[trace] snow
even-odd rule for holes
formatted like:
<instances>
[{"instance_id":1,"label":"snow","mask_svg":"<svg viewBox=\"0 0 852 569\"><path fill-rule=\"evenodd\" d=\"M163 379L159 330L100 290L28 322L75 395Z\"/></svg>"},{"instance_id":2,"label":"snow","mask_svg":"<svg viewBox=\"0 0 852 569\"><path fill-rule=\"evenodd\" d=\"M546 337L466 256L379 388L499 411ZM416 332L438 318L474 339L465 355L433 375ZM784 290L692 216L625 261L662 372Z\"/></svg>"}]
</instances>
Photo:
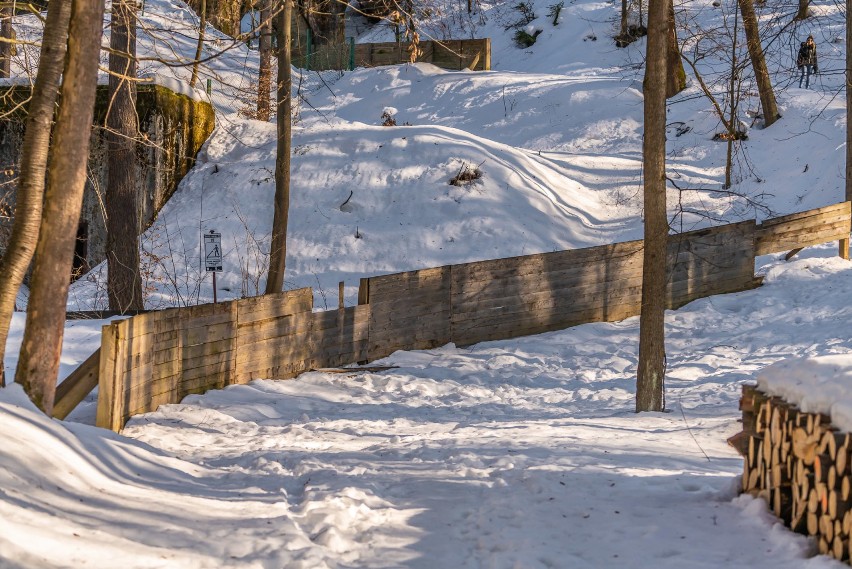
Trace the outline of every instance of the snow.
<instances>
[{"instance_id":1,"label":"snow","mask_svg":"<svg viewBox=\"0 0 852 569\"><path fill-rule=\"evenodd\" d=\"M803 412L827 414L831 417L832 424L843 431L852 431L852 393L848 387L852 382L852 357L848 353L838 355L792 358L767 367L757 377L759 389L769 394L782 397L785 401L797 405Z\"/></svg>"},{"instance_id":2,"label":"snow","mask_svg":"<svg viewBox=\"0 0 852 569\"><path fill-rule=\"evenodd\" d=\"M94 428L95 394L65 421L49 420L33 408L17 384L0 391L0 561L2 567L477 568L827 568L843 566L815 553L812 542L781 527L760 500L736 495L743 462L724 441L741 429L737 405L742 382L752 380L833 416L842 427L852 421L843 383L852 357L852 310L847 301L852 265L836 257L837 243L807 248L788 263L780 255L759 258L760 289L699 300L666 315L666 413L634 413L639 319L593 324L515 340L394 354L376 363L396 367L380 373L307 373L292 381L258 381L190 398L132 419L120 435ZM426 63L297 76L287 287L313 286L316 308L337 306L337 282L345 281L345 304L355 304L359 277L641 238L642 42L617 50L611 40L617 5L587 0L568 2L554 27L543 0L534 3L538 41L526 51L516 48L505 26L518 19L510 4L482 3L481 19L454 5L423 27L423 37L492 37L492 72L447 72ZM721 128L695 82L669 103L668 169L674 184L668 196L673 227L679 230L798 211L838 202L844 197L844 134L842 18L833 3L821 2L804 26L791 28L766 50L783 118L768 130L749 122L749 140L737 155L733 193L723 187L724 145L711 140ZM237 298L261 291L272 216L275 125L247 119L258 54L208 28L208 50L228 49L225 55L202 66L200 87L213 77L218 128L177 192L142 239L148 308L193 304L213 297L198 260L199 233L218 228L226 253L218 298ZM139 40L146 76L186 92L190 70L155 61L194 55L197 18L178 0L147 0ZM61 374L63 378L99 346L101 321L72 321L66 327ZM807 32L816 32L822 72L813 90L795 88L790 51ZM72 286L69 308L101 308L104 266ZM685 5L690 25L717 26L724 15L707 1ZM25 320L16 313L4 362L14 371ZM447 183L465 164L482 169L482 179L462 188ZM713 82L727 68L724 54L712 53L699 68ZM357 41L392 40L391 27L367 28ZM34 17L15 21L22 39L39 35ZM758 102L746 96L744 120L753 120ZM380 127L386 109L399 126Z\"/></svg>"}]
</instances>

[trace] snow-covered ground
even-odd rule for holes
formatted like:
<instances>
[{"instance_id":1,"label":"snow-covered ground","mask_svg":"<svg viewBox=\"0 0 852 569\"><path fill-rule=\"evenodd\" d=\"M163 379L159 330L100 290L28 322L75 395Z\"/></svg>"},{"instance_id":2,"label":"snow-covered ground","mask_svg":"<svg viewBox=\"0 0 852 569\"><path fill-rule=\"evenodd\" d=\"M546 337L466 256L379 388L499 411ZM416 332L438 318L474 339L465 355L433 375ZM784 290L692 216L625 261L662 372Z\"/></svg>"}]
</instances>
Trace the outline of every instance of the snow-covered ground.
<instances>
[{"instance_id":1,"label":"snow-covered ground","mask_svg":"<svg viewBox=\"0 0 852 569\"><path fill-rule=\"evenodd\" d=\"M737 403L741 384L774 363L792 378L835 367L852 354L852 308L847 304L852 265L836 257L836 243L807 249L791 260L760 258L765 286L753 291L704 299L667 314L667 413L635 415L634 403L639 320L585 326L511 341L394 354L379 363L398 367L381 373L306 374L287 382L260 381L194 397L133 419L120 435L94 428L92 398L64 422L48 420L33 409L17 385L0 391L0 567L481 568L840 568L826 557L814 557L811 543L777 525L761 501L735 496L742 462L724 440L739 430ZM566 4L558 26L546 17L549 0L533 2L541 35L530 49L515 48L506 25L518 19L510 3L481 3L483 19L459 17L461 5L423 29L441 38L442 22L466 37L492 37L492 72L448 72L423 64L301 76L294 146L287 286L314 286L316 307L337 306L337 282L346 281L345 302L354 305L358 278L374 274L628 240L641 237L642 41L622 50L612 46L618 4L578 0ZM722 128L691 74L688 89L670 102L668 164L671 180L686 191L670 190L672 224L679 229L820 207L844 199L843 19L833 3L821 2L807 21L788 28L766 47L783 119L765 131L753 120L757 98L746 84L743 115L750 137L737 154L733 194L723 190L724 145L711 139ZM261 289L272 211L275 126L242 117L249 106L257 53L238 45L202 71L213 80L219 127L176 194L143 238L150 307L193 303L213 296L198 267L198 233L213 228L222 231L227 253L218 296L232 299ZM139 50L167 58L194 54L194 17L179 0L147 0ZM74 321L67 326L61 373L66 375L98 346L101 321ZM790 70L795 47L811 31L817 38L822 72L812 90L796 89ZM680 17L693 31L720 25L727 10L702 1L679 6ZM73 286L69 307L98 307L104 267ZM720 80L728 56L716 49L698 64L711 86ZM146 61L143 71L166 83L187 79L189 70ZM447 184L464 164L480 167L483 179L464 189ZM5 362L14 371L24 318L16 315ZM389 27L365 30L360 41L390 40ZM37 24L30 18L18 37L37 36ZM383 112L394 114L398 127L380 127ZM789 21L789 14L770 24L777 31Z\"/></svg>"},{"instance_id":2,"label":"snow-covered ground","mask_svg":"<svg viewBox=\"0 0 852 569\"><path fill-rule=\"evenodd\" d=\"M737 403L741 382L785 357L852 353L852 310L837 291L848 289L852 268L827 246L808 251L801 260L769 262L762 289L701 300L667 315L667 413L637 415L633 413L638 320L581 326L564 331L459 349L451 345L423 352L399 352L377 363L399 367L380 373L335 374L309 373L291 381L258 381L198 396L132 419L120 436L78 423L49 421L35 411L17 386L0 391L0 431L9 435L0 449L0 555L5 567L224 567L621 568L826 568L843 566L825 557L813 557L809 541L780 527L761 501L735 495L743 462L724 440L739 430Z\"/></svg>"}]
</instances>

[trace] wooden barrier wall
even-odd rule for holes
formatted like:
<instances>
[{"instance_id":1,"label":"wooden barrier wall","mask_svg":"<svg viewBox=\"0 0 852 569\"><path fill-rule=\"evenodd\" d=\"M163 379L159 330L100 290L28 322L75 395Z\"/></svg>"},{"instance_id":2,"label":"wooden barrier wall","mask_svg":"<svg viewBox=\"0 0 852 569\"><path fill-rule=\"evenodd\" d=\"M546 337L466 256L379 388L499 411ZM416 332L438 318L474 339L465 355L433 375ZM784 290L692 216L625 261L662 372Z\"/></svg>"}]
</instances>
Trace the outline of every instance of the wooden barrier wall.
<instances>
[{"instance_id":1,"label":"wooden barrier wall","mask_svg":"<svg viewBox=\"0 0 852 569\"><path fill-rule=\"evenodd\" d=\"M362 279L358 306L314 313L310 288L211 305L151 312L104 326L99 360L93 355L75 379L80 386L56 404L65 414L88 392L84 387L93 384L93 368L98 365L98 425L119 430L131 415L155 410L159 404L179 402L186 395L258 379L286 379L310 369L338 366L385 357L397 350L426 349L452 342L462 345L540 333L585 323L620 320L641 313L642 241L454 265ZM667 307L676 308L698 298L756 287L754 256L850 236L850 203L845 203L767 221L760 225L749 221L674 235L668 241Z\"/></svg>"},{"instance_id":2,"label":"wooden barrier wall","mask_svg":"<svg viewBox=\"0 0 852 569\"><path fill-rule=\"evenodd\" d=\"M365 360L370 307L362 306L317 313L312 312L312 289L304 289L223 303L151 312L103 327L99 374L98 426L119 430L130 416L155 410L159 404L178 403L187 395L244 383L260 378L279 379L291 378L306 370Z\"/></svg>"},{"instance_id":3,"label":"wooden barrier wall","mask_svg":"<svg viewBox=\"0 0 852 569\"><path fill-rule=\"evenodd\" d=\"M820 244L839 239L848 239L850 232L850 223L852 219L850 201L767 220L759 226L756 236L756 255L762 255L781 252L796 248Z\"/></svg>"},{"instance_id":4,"label":"wooden barrier wall","mask_svg":"<svg viewBox=\"0 0 852 569\"><path fill-rule=\"evenodd\" d=\"M491 46L489 38L477 39L434 41L422 41L418 44L421 52L416 61L430 63L447 70L461 70L471 68L476 71L490 71L491 61ZM376 43L354 44L354 67L371 67L402 64L410 62L409 42ZM349 69L351 60L349 43L319 48L310 54L293 59L296 66L313 70L340 70Z\"/></svg>"},{"instance_id":5,"label":"wooden barrier wall","mask_svg":"<svg viewBox=\"0 0 852 569\"><path fill-rule=\"evenodd\" d=\"M642 240L611 245L470 263L375 277L361 281L367 292L362 297L372 306L368 359L378 359L400 349L424 349L452 342L462 345L546 332L589 322L615 321L639 314L641 305L642 265ZM668 247L668 307L674 308L705 296L743 290L754 286L754 220L671 236Z\"/></svg>"}]
</instances>

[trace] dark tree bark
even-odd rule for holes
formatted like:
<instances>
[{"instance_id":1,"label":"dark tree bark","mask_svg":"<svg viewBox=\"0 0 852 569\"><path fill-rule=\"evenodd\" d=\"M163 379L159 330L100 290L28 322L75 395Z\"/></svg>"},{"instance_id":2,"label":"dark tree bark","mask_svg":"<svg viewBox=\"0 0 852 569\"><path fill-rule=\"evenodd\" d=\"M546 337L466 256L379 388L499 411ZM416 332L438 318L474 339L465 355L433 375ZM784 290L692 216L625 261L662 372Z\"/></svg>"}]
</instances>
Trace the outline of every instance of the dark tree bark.
<instances>
[{"instance_id":1,"label":"dark tree bark","mask_svg":"<svg viewBox=\"0 0 852 569\"><path fill-rule=\"evenodd\" d=\"M762 49L758 23L752 0L739 0L740 8L750 57L758 88L764 119L764 127L770 127L778 118L778 111L774 92Z\"/></svg>"},{"instance_id":2,"label":"dark tree bark","mask_svg":"<svg viewBox=\"0 0 852 569\"><path fill-rule=\"evenodd\" d=\"M732 43L730 77L728 96L730 101L729 110L729 116L727 124L728 128L725 175L725 189L730 188L732 184L733 148L737 135L737 113L739 98L739 93L737 87L738 71L738 61L737 57L738 43L738 22L739 24L738 12L734 11L734 25L732 37Z\"/></svg>"},{"instance_id":3,"label":"dark tree bark","mask_svg":"<svg viewBox=\"0 0 852 569\"><path fill-rule=\"evenodd\" d=\"M671 98L686 88L686 76L680 54L676 31L676 24L673 0L667 0L668 23L667 46L667 65L668 69L666 77L666 98Z\"/></svg>"},{"instance_id":4,"label":"dark tree bark","mask_svg":"<svg viewBox=\"0 0 852 569\"><path fill-rule=\"evenodd\" d=\"M299 3L301 14L308 23L312 33L314 48L343 44L345 40L344 34L343 15L346 5L343 0L303 0Z\"/></svg>"},{"instance_id":5,"label":"dark tree bark","mask_svg":"<svg viewBox=\"0 0 852 569\"><path fill-rule=\"evenodd\" d=\"M138 137L138 118L136 112L136 80L137 72L136 49L136 13L135 0L113 0L112 7L109 65L110 73L109 84L110 102L107 116L108 172L108 185L106 193L107 260L108 266L107 290L110 310L125 311L143 309L138 238L140 228L136 187L138 172L136 145Z\"/></svg>"},{"instance_id":6,"label":"dark tree bark","mask_svg":"<svg viewBox=\"0 0 852 569\"><path fill-rule=\"evenodd\" d=\"M274 214L269 269L265 292L269 294L280 292L283 288L286 260L286 243L290 196L291 119L291 99L292 79L291 56L291 26L293 6L292 0L284 0L276 31L277 43L278 82L277 89L277 130L278 134L275 175L276 188L274 202Z\"/></svg>"},{"instance_id":7,"label":"dark tree bark","mask_svg":"<svg viewBox=\"0 0 852 569\"><path fill-rule=\"evenodd\" d=\"M11 76L11 62L13 34L12 25L12 17L13 15L11 6L5 5L0 7L0 78L7 78Z\"/></svg>"},{"instance_id":8,"label":"dark tree bark","mask_svg":"<svg viewBox=\"0 0 852 569\"><path fill-rule=\"evenodd\" d=\"M852 202L852 112L849 111L852 109L852 41L846 41L846 95L847 113L846 136L846 154L845 177L845 199ZM852 18L846 17L846 38L852 38ZM852 0L846 0L846 14L852 14Z\"/></svg>"},{"instance_id":9,"label":"dark tree bark","mask_svg":"<svg viewBox=\"0 0 852 569\"><path fill-rule=\"evenodd\" d=\"M194 87L198 79L200 62L202 55L202 50L205 37L206 27L206 20L207 4L206 0L201 0L200 9L198 13L199 17L199 33L189 86L190 88Z\"/></svg>"},{"instance_id":10,"label":"dark tree bark","mask_svg":"<svg viewBox=\"0 0 852 569\"><path fill-rule=\"evenodd\" d=\"M621 0L620 27L620 32L619 36L623 38L628 38L628 0Z\"/></svg>"},{"instance_id":11,"label":"dark tree bark","mask_svg":"<svg viewBox=\"0 0 852 569\"><path fill-rule=\"evenodd\" d=\"M639 354L637 380L636 411L660 411L664 409L663 382L665 369L664 318L666 291L666 254L668 230L666 206L665 153L666 95L665 91L667 68L668 0L649 0L646 69L643 85L644 95L644 129L643 152L644 192L644 249Z\"/></svg>"},{"instance_id":12,"label":"dark tree bark","mask_svg":"<svg viewBox=\"0 0 852 569\"><path fill-rule=\"evenodd\" d=\"M804 20L808 18L808 9L810 0L799 0L798 11L794 19L797 20Z\"/></svg>"},{"instance_id":13,"label":"dark tree bark","mask_svg":"<svg viewBox=\"0 0 852 569\"><path fill-rule=\"evenodd\" d=\"M43 36L38 69L26 118L24 139L22 145L12 232L6 249L0 262L0 351L5 348L17 293L20 288L36 247L41 221L44 187L52 122L66 53L68 29L71 10L71 0L55 0L49 4ZM5 385L3 359L0 356L0 386Z\"/></svg>"},{"instance_id":14,"label":"dark tree bark","mask_svg":"<svg viewBox=\"0 0 852 569\"><path fill-rule=\"evenodd\" d=\"M260 58L259 67L257 113L257 119L261 121L269 121L271 111L270 106L271 80L272 38L272 19L271 0L263 0L260 15L261 20L259 32L259 54Z\"/></svg>"},{"instance_id":15,"label":"dark tree bark","mask_svg":"<svg viewBox=\"0 0 852 569\"><path fill-rule=\"evenodd\" d=\"M94 106L104 7L104 0L73 0L68 42L68 49L63 76L61 102L57 115L40 233L37 244L25 330L16 373L16 377L34 403L48 415L52 414L65 321L65 311L76 236L84 188Z\"/></svg>"}]
</instances>

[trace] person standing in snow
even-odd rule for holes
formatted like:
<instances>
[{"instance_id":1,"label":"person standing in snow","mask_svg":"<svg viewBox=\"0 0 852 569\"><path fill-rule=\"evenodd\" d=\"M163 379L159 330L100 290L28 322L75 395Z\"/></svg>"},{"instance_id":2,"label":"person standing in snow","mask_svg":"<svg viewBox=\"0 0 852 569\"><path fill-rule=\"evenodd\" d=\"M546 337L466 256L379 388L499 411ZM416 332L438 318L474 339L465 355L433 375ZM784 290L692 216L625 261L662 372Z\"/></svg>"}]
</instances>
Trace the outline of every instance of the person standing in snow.
<instances>
[{"instance_id":1,"label":"person standing in snow","mask_svg":"<svg viewBox=\"0 0 852 569\"><path fill-rule=\"evenodd\" d=\"M811 73L818 74L817 56L815 44L813 37L809 35L806 42L802 42L797 59L797 66L801 71L799 85L800 89L804 78L806 90L809 86L809 82Z\"/></svg>"}]
</instances>

